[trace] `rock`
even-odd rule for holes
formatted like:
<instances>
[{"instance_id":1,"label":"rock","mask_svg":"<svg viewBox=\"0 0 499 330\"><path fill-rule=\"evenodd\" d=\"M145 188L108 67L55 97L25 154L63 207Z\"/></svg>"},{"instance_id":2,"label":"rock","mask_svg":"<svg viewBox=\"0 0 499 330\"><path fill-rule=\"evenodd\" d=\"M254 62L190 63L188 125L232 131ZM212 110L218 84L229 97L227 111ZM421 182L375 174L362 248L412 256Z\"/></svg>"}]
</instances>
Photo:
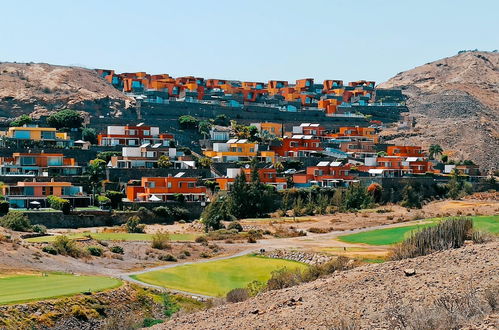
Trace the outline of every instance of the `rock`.
<instances>
[{"instance_id":1,"label":"rock","mask_svg":"<svg viewBox=\"0 0 499 330\"><path fill-rule=\"evenodd\" d=\"M416 274L416 273L415 269L411 268L406 269L404 270L404 274L409 277L410 276L412 276Z\"/></svg>"}]
</instances>

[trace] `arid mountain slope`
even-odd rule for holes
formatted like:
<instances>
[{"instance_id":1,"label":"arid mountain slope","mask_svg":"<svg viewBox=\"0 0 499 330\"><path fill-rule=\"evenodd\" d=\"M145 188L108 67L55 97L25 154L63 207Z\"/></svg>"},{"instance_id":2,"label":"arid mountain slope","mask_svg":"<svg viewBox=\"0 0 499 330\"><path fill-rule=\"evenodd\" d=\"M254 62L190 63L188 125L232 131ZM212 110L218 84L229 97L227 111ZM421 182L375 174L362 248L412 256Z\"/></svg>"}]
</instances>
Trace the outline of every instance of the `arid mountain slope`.
<instances>
[{"instance_id":1,"label":"arid mountain slope","mask_svg":"<svg viewBox=\"0 0 499 330\"><path fill-rule=\"evenodd\" d=\"M155 327L155 329L354 329L382 329L411 328L407 326L402 326L401 322L416 322L421 325L430 317L437 319L439 323L446 320L434 307L435 302L443 304L455 302L468 303L475 307L483 306L476 318L470 315L463 320L474 325L473 329L491 329L499 325L498 315L493 313L485 301L484 294L490 286L499 286L499 259L497 255L499 242L480 245L473 245L458 249L445 251L422 257L365 266L335 274L330 277L286 289L268 292L244 302L225 305L194 314L181 316L166 323ZM404 269L416 269L416 275L408 277L404 275ZM433 328L427 323L425 328Z\"/></svg>"},{"instance_id":2,"label":"arid mountain slope","mask_svg":"<svg viewBox=\"0 0 499 330\"><path fill-rule=\"evenodd\" d=\"M452 57L446 58L426 64L408 71L400 73L386 82L377 87L382 88L401 88L408 98L407 103L410 113L416 118L417 122L415 130L417 134L404 133L388 130L384 133L386 141L391 143L418 144L425 146L432 144L440 144L455 159L473 159L486 170L499 168L499 109L499 53L485 52L465 52Z\"/></svg>"},{"instance_id":3,"label":"arid mountain slope","mask_svg":"<svg viewBox=\"0 0 499 330\"><path fill-rule=\"evenodd\" d=\"M77 67L60 66L45 64L38 64L0 63L0 117L14 117L24 113L31 114L35 117L46 114L50 111L68 108L91 111L98 110L106 111L107 109L114 110L124 107L129 100L124 94L114 88L103 79L93 70Z\"/></svg>"}]
</instances>

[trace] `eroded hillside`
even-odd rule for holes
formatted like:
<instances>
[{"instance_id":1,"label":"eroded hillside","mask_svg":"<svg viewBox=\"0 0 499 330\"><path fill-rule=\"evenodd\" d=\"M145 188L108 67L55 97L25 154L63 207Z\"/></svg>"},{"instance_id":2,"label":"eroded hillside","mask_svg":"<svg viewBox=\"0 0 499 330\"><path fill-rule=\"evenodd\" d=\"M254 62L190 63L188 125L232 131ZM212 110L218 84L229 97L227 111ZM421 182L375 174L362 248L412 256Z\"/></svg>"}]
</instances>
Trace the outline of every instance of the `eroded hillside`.
<instances>
[{"instance_id":1,"label":"eroded hillside","mask_svg":"<svg viewBox=\"0 0 499 330\"><path fill-rule=\"evenodd\" d=\"M0 117L12 118L24 114L30 114L35 118L47 114L51 111L69 108L91 112L117 112L125 107L131 100L104 80L93 70L77 67L72 67L33 63L22 64L18 63L0 63Z\"/></svg>"},{"instance_id":2,"label":"eroded hillside","mask_svg":"<svg viewBox=\"0 0 499 330\"><path fill-rule=\"evenodd\" d=\"M455 56L432 62L398 74L378 87L383 88L401 88L408 98L407 103L410 112L417 120L415 132L399 132L391 130L384 132L385 140L390 143L412 144L421 145L440 144L451 157L458 159L473 159L486 170L497 169L499 165L499 100L499 53L483 52L466 52Z\"/></svg>"}]
</instances>

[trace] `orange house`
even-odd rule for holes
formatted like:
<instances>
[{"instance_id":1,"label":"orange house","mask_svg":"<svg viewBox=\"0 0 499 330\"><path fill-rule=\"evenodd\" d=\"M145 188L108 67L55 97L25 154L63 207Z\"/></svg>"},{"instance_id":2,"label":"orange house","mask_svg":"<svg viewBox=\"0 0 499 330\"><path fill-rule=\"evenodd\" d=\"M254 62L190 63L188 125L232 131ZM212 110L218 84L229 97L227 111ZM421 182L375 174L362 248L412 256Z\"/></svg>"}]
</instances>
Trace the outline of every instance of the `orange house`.
<instances>
[{"instance_id":1,"label":"orange house","mask_svg":"<svg viewBox=\"0 0 499 330\"><path fill-rule=\"evenodd\" d=\"M387 149L387 153L389 156L408 157L425 157L425 155L422 149L422 147L418 146L388 146Z\"/></svg>"},{"instance_id":2,"label":"orange house","mask_svg":"<svg viewBox=\"0 0 499 330\"><path fill-rule=\"evenodd\" d=\"M308 166L305 173L293 174L293 181L297 187L309 187L313 185L316 185L324 187L335 187L348 185L349 182L356 178L350 174L351 165L349 164L344 165L340 162L332 162L327 161L323 162L319 162L316 166Z\"/></svg>"},{"instance_id":3,"label":"orange house","mask_svg":"<svg viewBox=\"0 0 499 330\"><path fill-rule=\"evenodd\" d=\"M328 136L335 138L347 137L353 140L369 140L375 142L373 143L378 143L379 138L374 127L362 127L356 126L354 127L340 127L338 133L329 134Z\"/></svg>"},{"instance_id":4,"label":"orange house","mask_svg":"<svg viewBox=\"0 0 499 330\"><path fill-rule=\"evenodd\" d=\"M66 158L63 154L43 153L13 153L11 157L0 157L0 175L28 175L39 176L43 175L43 172L49 172L50 174L71 175L76 175L81 174L81 167L78 166L74 158Z\"/></svg>"},{"instance_id":5,"label":"orange house","mask_svg":"<svg viewBox=\"0 0 499 330\"><path fill-rule=\"evenodd\" d=\"M207 188L203 186L198 186L197 183L198 179L191 177L142 177L140 186L128 185L126 191L127 199L131 201L146 202L165 202L169 200L174 200L174 196L177 194L181 194L185 196L186 201L205 201Z\"/></svg>"}]
</instances>

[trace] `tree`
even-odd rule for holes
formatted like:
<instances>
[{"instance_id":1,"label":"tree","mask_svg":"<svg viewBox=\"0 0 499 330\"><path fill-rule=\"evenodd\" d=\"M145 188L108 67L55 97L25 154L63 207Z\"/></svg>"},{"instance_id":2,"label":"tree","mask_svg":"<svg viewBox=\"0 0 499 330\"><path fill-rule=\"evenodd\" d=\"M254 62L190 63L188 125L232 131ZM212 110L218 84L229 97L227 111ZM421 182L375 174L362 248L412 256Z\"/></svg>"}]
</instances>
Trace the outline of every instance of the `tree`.
<instances>
[{"instance_id":1,"label":"tree","mask_svg":"<svg viewBox=\"0 0 499 330\"><path fill-rule=\"evenodd\" d=\"M435 156L440 155L442 154L443 150L441 146L437 144L431 144L429 148L429 157L430 159L434 159Z\"/></svg>"},{"instance_id":2,"label":"tree","mask_svg":"<svg viewBox=\"0 0 499 330\"><path fill-rule=\"evenodd\" d=\"M158 167L161 168L170 168L174 165L173 164L167 155L163 155L158 158Z\"/></svg>"},{"instance_id":3,"label":"tree","mask_svg":"<svg viewBox=\"0 0 499 330\"><path fill-rule=\"evenodd\" d=\"M228 126L230 125L230 121L229 120L225 114L219 114L221 115L217 115L214 121L215 126L216 125L223 126Z\"/></svg>"},{"instance_id":4,"label":"tree","mask_svg":"<svg viewBox=\"0 0 499 330\"><path fill-rule=\"evenodd\" d=\"M207 157L202 157L197 160L198 166L202 168L210 168L213 162L211 158Z\"/></svg>"},{"instance_id":5,"label":"tree","mask_svg":"<svg viewBox=\"0 0 499 330\"><path fill-rule=\"evenodd\" d=\"M130 217L127 221L125 225L125 228L128 233L143 233L145 229L145 225L140 223L141 221L140 217L139 217L135 215L135 216Z\"/></svg>"},{"instance_id":6,"label":"tree","mask_svg":"<svg viewBox=\"0 0 499 330\"><path fill-rule=\"evenodd\" d=\"M420 183L412 183L405 185L403 190L402 193L402 200L401 205L408 208L421 208L423 204L423 198L422 187Z\"/></svg>"},{"instance_id":7,"label":"tree","mask_svg":"<svg viewBox=\"0 0 499 330\"><path fill-rule=\"evenodd\" d=\"M204 225L206 232L210 230L217 230L223 227L221 221L231 221L235 219L230 210L230 203L227 196L218 196L206 207L201 216L201 221Z\"/></svg>"},{"instance_id":8,"label":"tree","mask_svg":"<svg viewBox=\"0 0 499 330\"><path fill-rule=\"evenodd\" d=\"M91 128L84 128L82 131L82 139L91 143L92 144L97 144L97 134L95 129Z\"/></svg>"},{"instance_id":9,"label":"tree","mask_svg":"<svg viewBox=\"0 0 499 330\"><path fill-rule=\"evenodd\" d=\"M351 184L346 193L343 201L343 205L344 209L349 210L368 208L372 205L373 201L372 197L368 194L366 189L359 184Z\"/></svg>"},{"instance_id":10,"label":"tree","mask_svg":"<svg viewBox=\"0 0 499 330\"><path fill-rule=\"evenodd\" d=\"M25 114L22 115L18 117L10 123L10 126L13 127L21 127L25 125L31 124L33 120L32 119L32 118Z\"/></svg>"},{"instance_id":11,"label":"tree","mask_svg":"<svg viewBox=\"0 0 499 330\"><path fill-rule=\"evenodd\" d=\"M275 164L274 162L274 167L278 173L280 173L284 172L285 169L283 164L280 162L276 162Z\"/></svg>"},{"instance_id":12,"label":"tree","mask_svg":"<svg viewBox=\"0 0 499 330\"><path fill-rule=\"evenodd\" d=\"M379 151L378 153L377 151L377 156L380 157L388 156L386 155L388 154L384 151Z\"/></svg>"},{"instance_id":13,"label":"tree","mask_svg":"<svg viewBox=\"0 0 499 330\"><path fill-rule=\"evenodd\" d=\"M71 110L62 110L48 117L47 120L48 125L59 129L62 128L79 128L82 126L83 120L82 116L77 111Z\"/></svg>"},{"instance_id":14,"label":"tree","mask_svg":"<svg viewBox=\"0 0 499 330\"><path fill-rule=\"evenodd\" d=\"M202 133L203 138L205 138L205 140L208 135L209 137L211 125L208 121L200 121L198 125L198 130L201 135Z\"/></svg>"},{"instance_id":15,"label":"tree","mask_svg":"<svg viewBox=\"0 0 499 330\"><path fill-rule=\"evenodd\" d=\"M121 156L123 152L119 151L103 151L105 152L100 152L98 153L96 158L99 159L104 160L106 163L110 161L112 156Z\"/></svg>"},{"instance_id":16,"label":"tree","mask_svg":"<svg viewBox=\"0 0 499 330\"><path fill-rule=\"evenodd\" d=\"M372 184L368 186L367 191L372 197L374 201L374 202L378 203L381 201L382 193L382 186L377 183L372 183Z\"/></svg>"},{"instance_id":17,"label":"tree","mask_svg":"<svg viewBox=\"0 0 499 330\"><path fill-rule=\"evenodd\" d=\"M441 160L443 163L447 163L448 161L448 155L443 155L441 156Z\"/></svg>"},{"instance_id":18,"label":"tree","mask_svg":"<svg viewBox=\"0 0 499 330\"><path fill-rule=\"evenodd\" d=\"M110 190L106 192L106 196L110 201L111 206L113 209L117 209L120 205L122 202L122 200L125 196L126 198L125 194L119 191L114 191Z\"/></svg>"},{"instance_id":19,"label":"tree","mask_svg":"<svg viewBox=\"0 0 499 330\"><path fill-rule=\"evenodd\" d=\"M179 122L180 127L183 129L195 129L198 125L199 122L198 119L194 118L193 116L187 115L182 115L184 116L180 116L178 120Z\"/></svg>"},{"instance_id":20,"label":"tree","mask_svg":"<svg viewBox=\"0 0 499 330\"><path fill-rule=\"evenodd\" d=\"M464 186L465 188L464 181L461 177L460 178L459 171L454 169L452 172L452 177L450 181L446 184L448 191L446 196L452 199L457 199L463 196Z\"/></svg>"},{"instance_id":21,"label":"tree","mask_svg":"<svg viewBox=\"0 0 499 330\"><path fill-rule=\"evenodd\" d=\"M90 161L87 167L87 169L86 174L88 175L92 188L92 192L94 196L95 194L96 188L99 183L105 176L106 161L102 159L97 158L95 159Z\"/></svg>"}]
</instances>

